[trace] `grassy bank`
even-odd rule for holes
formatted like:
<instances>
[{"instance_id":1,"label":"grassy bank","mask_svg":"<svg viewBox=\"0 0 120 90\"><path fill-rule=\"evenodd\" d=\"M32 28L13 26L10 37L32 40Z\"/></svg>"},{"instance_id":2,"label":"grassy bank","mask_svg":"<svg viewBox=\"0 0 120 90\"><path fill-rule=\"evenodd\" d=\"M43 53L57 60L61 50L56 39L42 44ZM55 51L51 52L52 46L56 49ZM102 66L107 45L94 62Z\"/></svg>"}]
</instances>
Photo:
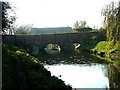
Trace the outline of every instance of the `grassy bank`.
<instances>
[{"instance_id":1,"label":"grassy bank","mask_svg":"<svg viewBox=\"0 0 120 90\"><path fill-rule=\"evenodd\" d=\"M103 58L108 61L111 62L115 62L120 63L120 59L119 50L119 43L118 42L115 44L113 44L113 41L102 41L100 42L96 45L97 46L92 49L91 48L91 52L92 52L99 57Z\"/></svg>"},{"instance_id":2,"label":"grassy bank","mask_svg":"<svg viewBox=\"0 0 120 90\"><path fill-rule=\"evenodd\" d=\"M27 53L23 50L16 47L12 45L9 45L3 44L2 50L3 68L3 81L2 86L3 84L3 90L17 90L15 89L21 90L26 88L32 90L69 90L73 89L68 85L65 85L64 81L61 80L54 76L51 76L51 73L45 69L42 63L36 58Z\"/></svg>"}]
</instances>

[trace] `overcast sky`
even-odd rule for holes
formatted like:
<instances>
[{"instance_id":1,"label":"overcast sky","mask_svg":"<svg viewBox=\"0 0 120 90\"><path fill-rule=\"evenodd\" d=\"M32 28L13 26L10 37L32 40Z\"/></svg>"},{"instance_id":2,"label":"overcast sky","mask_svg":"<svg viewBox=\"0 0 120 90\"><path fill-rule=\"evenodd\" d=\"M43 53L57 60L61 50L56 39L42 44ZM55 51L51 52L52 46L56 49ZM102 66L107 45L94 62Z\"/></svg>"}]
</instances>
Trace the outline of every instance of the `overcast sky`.
<instances>
[{"instance_id":1,"label":"overcast sky","mask_svg":"<svg viewBox=\"0 0 120 90\"><path fill-rule=\"evenodd\" d=\"M81 21L85 20L90 27L97 26L95 27L100 27L102 23L101 15L101 11L103 7L107 4L114 0L10 0L16 8L16 14L17 18L16 22L18 25L29 24L33 24L34 27L64 27L68 26L73 27L73 24L77 21ZM117 1L119 0L115 0L113 1Z\"/></svg>"}]
</instances>

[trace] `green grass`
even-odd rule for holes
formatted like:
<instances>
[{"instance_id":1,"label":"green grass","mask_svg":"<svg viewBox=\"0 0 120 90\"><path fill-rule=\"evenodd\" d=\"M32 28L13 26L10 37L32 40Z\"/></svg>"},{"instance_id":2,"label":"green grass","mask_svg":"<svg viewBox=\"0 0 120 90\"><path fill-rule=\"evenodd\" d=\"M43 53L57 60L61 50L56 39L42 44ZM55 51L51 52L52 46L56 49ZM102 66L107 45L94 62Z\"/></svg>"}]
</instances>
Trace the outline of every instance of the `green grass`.
<instances>
[{"instance_id":1,"label":"green grass","mask_svg":"<svg viewBox=\"0 0 120 90\"><path fill-rule=\"evenodd\" d=\"M100 42L96 45L97 46L90 50L95 53L96 52L98 58L98 55L101 55L101 53L105 53L105 57L101 57L101 58L105 58L103 59L109 62L114 62L120 64L120 58L118 54L119 45L118 42L115 44L113 44L113 41L102 41ZM100 56L99 57L100 59Z\"/></svg>"},{"instance_id":2,"label":"green grass","mask_svg":"<svg viewBox=\"0 0 120 90\"><path fill-rule=\"evenodd\" d=\"M17 60L21 63L22 67L22 69L26 77L27 82L28 86L29 89L34 90L62 90L60 89L65 90L69 90L73 89L68 85L65 85L64 81L61 80L54 76L51 76L51 73L45 69L42 63L36 58L32 56L24 50L22 49L20 49L12 45L9 45L3 44L2 50L3 48L3 54L2 59L3 57L3 90L16 90L16 88L20 86L19 79L18 81L18 76L16 66L16 60Z\"/></svg>"},{"instance_id":3,"label":"green grass","mask_svg":"<svg viewBox=\"0 0 120 90\"><path fill-rule=\"evenodd\" d=\"M118 44L113 45L113 42L111 41L102 41L100 42L99 42L95 48L91 49L91 51L93 51L97 50L98 52L98 53L102 52L106 52L104 53L109 54L113 52L118 50Z\"/></svg>"}]
</instances>

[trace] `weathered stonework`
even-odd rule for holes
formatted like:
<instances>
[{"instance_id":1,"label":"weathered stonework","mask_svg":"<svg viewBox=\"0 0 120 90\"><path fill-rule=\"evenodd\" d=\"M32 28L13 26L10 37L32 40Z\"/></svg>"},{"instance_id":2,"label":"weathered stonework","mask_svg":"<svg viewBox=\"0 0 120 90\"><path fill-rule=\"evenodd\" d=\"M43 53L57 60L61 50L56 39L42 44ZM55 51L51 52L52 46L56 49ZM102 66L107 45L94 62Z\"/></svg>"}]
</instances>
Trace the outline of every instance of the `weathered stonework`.
<instances>
[{"instance_id":1,"label":"weathered stonework","mask_svg":"<svg viewBox=\"0 0 120 90\"><path fill-rule=\"evenodd\" d=\"M58 44L61 48L62 50L66 50L64 49L69 48L69 45L73 43L80 43L82 47L82 44L86 43L86 45L89 41L89 43L93 43L97 40L92 40L92 38L91 37L95 35L96 35L104 40L105 39L105 35L102 34L98 32L86 32L84 33L74 33L58 34L53 34L37 35L3 35L3 42L5 43L9 43L14 44L18 46L21 46L28 49L28 50L32 50L33 55L34 54L37 54L38 53L40 48L42 48L47 45L51 43L56 44Z\"/></svg>"}]
</instances>

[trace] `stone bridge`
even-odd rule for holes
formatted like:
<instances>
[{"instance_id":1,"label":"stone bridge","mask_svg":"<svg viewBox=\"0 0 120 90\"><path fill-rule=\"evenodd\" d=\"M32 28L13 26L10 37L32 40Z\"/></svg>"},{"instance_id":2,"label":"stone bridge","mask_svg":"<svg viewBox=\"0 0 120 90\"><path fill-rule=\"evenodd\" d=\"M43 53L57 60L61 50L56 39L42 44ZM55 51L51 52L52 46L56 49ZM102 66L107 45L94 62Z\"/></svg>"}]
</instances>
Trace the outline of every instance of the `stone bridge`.
<instances>
[{"instance_id":1,"label":"stone bridge","mask_svg":"<svg viewBox=\"0 0 120 90\"><path fill-rule=\"evenodd\" d=\"M57 34L51 34L35 35L3 35L2 39L3 41L3 43L9 43L14 44L18 46L24 47L26 49L31 50L37 54L41 48L42 48L51 43L53 44L57 44L62 48L60 49L64 50L68 48L70 47L68 46L74 43L80 43L81 45L82 47L82 45L96 43L101 40L105 39L105 34L104 34L100 32L85 32L83 33L73 33Z\"/></svg>"}]
</instances>

